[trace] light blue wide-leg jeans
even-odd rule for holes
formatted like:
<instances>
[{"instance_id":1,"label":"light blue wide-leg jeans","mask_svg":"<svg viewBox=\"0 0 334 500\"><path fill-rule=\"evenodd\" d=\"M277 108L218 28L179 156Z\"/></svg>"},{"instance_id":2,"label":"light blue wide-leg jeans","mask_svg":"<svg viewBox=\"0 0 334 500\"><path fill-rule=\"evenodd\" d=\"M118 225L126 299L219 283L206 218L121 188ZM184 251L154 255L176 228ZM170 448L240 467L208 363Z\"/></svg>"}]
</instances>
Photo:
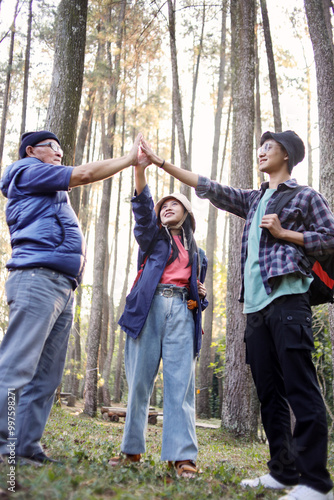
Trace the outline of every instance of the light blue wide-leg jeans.
<instances>
[{"instance_id":1,"label":"light blue wide-leg jeans","mask_svg":"<svg viewBox=\"0 0 334 500\"><path fill-rule=\"evenodd\" d=\"M11 272L6 283L7 300L10 308L8 328L0 347L0 453L8 454L7 442L8 432L8 393L15 393L16 414L15 420L16 454L20 456L29 456L42 451L40 442L52 405L55 391L61 381L65 360L68 340L73 318L73 292L71 281L61 274L45 268L35 268L27 270L19 270Z\"/></svg>"},{"instance_id":2,"label":"light blue wide-leg jeans","mask_svg":"<svg viewBox=\"0 0 334 500\"><path fill-rule=\"evenodd\" d=\"M180 460L196 460L198 450L195 426L195 367L196 359L194 355L194 322L192 313L187 307L187 303L181 296L167 297L155 295L147 319L140 335L136 340L127 335L125 350L125 366L129 389L126 421L121 449L124 453L131 454L145 453L145 440L148 418L149 403L161 358L163 363L164 400L163 405L163 430L161 460L175 461Z\"/></svg>"}]
</instances>

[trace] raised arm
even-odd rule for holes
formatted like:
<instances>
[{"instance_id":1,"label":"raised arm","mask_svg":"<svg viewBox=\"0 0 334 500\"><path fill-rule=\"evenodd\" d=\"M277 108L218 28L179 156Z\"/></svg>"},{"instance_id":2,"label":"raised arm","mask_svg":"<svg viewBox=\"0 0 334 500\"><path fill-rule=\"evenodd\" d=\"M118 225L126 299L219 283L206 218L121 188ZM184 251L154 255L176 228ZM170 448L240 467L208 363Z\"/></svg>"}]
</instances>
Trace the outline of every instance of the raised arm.
<instances>
[{"instance_id":1,"label":"raised arm","mask_svg":"<svg viewBox=\"0 0 334 500\"><path fill-rule=\"evenodd\" d=\"M169 162L165 161L157 155L152 150L144 139L142 139L141 144L141 149L147 156L152 163L158 166L163 168L165 171L185 184L192 187L196 188L198 183L198 175L190 171L177 167Z\"/></svg>"},{"instance_id":2,"label":"raised arm","mask_svg":"<svg viewBox=\"0 0 334 500\"><path fill-rule=\"evenodd\" d=\"M151 162L147 155L141 151L140 151L138 156L138 160L136 165L135 168L135 184L136 194L139 195L144 189L147 183L145 171L147 166L151 164Z\"/></svg>"},{"instance_id":3,"label":"raised arm","mask_svg":"<svg viewBox=\"0 0 334 500\"><path fill-rule=\"evenodd\" d=\"M93 183L102 180L104 180L114 175L124 169L132 165L136 165L138 161L138 150L142 135L138 134L129 153L123 157L103 160L89 163L80 166L74 167L70 180L69 187L74 187Z\"/></svg>"}]
</instances>

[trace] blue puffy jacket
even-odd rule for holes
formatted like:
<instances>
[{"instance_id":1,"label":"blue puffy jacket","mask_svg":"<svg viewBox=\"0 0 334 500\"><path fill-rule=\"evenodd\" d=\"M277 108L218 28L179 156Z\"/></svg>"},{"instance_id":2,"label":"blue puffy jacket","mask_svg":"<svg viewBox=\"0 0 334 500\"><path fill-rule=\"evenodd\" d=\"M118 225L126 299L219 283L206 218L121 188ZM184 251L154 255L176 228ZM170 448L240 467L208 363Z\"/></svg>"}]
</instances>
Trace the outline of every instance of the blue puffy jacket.
<instances>
[{"instance_id":1,"label":"blue puffy jacket","mask_svg":"<svg viewBox=\"0 0 334 500\"><path fill-rule=\"evenodd\" d=\"M154 209L154 204L147 184L141 194L131 199L136 224L134 230L135 237L139 245L138 266L138 271L144 261L145 255L150 252L139 279L134 286L127 297L124 311L119 321L121 328L129 335L134 338L138 337L146 321L157 286L160 281L171 251L171 246L168 240L162 238ZM193 310L195 326L195 357L199 354L202 341L202 332L201 311L207 307L208 303L206 299L199 299L197 284L197 263L199 254L201 262L199 279L203 284L207 267L207 259L202 250L198 254L194 254L190 283L189 299L196 300L200 307Z\"/></svg>"},{"instance_id":2,"label":"blue puffy jacket","mask_svg":"<svg viewBox=\"0 0 334 500\"><path fill-rule=\"evenodd\" d=\"M0 185L3 195L9 199L6 208L6 218L10 233L12 249L12 256L5 266L10 270L21 268L46 267L57 271L69 277L73 282L75 286L80 283L84 269L86 250L84 239L76 216L69 202L67 191L73 167L57 166L44 163L35 158L25 158L10 165L6 168Z\"/></svg>"}]
</instances>

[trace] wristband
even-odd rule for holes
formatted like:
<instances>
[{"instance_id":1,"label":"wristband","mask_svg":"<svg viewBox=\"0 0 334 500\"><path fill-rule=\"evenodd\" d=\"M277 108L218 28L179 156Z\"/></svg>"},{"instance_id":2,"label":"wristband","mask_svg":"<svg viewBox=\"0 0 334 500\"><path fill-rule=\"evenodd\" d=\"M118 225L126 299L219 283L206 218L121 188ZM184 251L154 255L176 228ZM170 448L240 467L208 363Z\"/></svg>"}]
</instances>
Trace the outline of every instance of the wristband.
<instances>
[{"instance_id":1,"label":"wristband","mask_svg":"<svg viewBox=\"0 0 334 500\"><path fill-rule=\"evenodd\" d=\"M165 164L165 160L164 159L161 165L159 165L159 168L163 168L164 164Z\"/></svg>"}]
</instances>

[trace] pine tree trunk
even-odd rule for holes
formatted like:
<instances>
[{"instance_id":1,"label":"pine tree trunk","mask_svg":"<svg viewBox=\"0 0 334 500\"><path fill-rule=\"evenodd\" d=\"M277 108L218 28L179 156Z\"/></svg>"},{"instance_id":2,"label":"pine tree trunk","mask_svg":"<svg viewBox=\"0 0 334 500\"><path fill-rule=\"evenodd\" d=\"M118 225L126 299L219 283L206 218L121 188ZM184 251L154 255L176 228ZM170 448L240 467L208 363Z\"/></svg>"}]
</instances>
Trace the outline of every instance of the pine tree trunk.
<instances>
[{"instance_id":1,"label":"pine tree trunk","mask_svg":"<svg viewBox=\"0 0 334 500\"><path fill-rule=\"evenodd\" d=\"M101 333L99 355L98 359L99 367L99 373L102 374L104 365L108 352L108 343L109 321L109 306L108 281L108 277L110 265L110 261L111 255L106 251L104 271L103 296L102 310L101 325ZM98 392L98 400L99 404L103 403L103 387L100 386Z\"/></svg>"},{"instance_id":2,"label":"pine tree trunk","mask_svg":"<svg viewBox=\"0 0 334 500\"><path fill-rule=\"evenodd\" d=\"M57 12L57 24L56 43L50 96L45 128L56 134L60 140L64 153L63 164L74 165L74 157L77 123L82 91L85 51L87 12L88 0L61 0Z\"/></svg>"},{"instance_id":3,"label":"pine tree trunk","mask_svg":"<svg viewBox=\"0 0 334 500\"><path fill-rule=\"evenodd\" d=\"M181 92L180 91L178 71L177 53L176 42L175 15L175 9L172 0L167 0L169 17L169 26L168 24L170 39L171 60L172 68L173 92L173 102L174 106L179 148L181 161L181 167L189 171L188 159L182 114ZM191 197L191 188L182 183L181 187L181 191L190 201Z\"/></svg>"},{"instance_id":4,"label":"pine tree trunk","mask_svg":"<svg viewBox=\"0 0 334 500\"><path fill-rule=\"evenodd\" d=\"M20 136L25 132L26 124L26 118L28 95L29 74L30 64L31 41L32 23L32 6L33 0L29 0L28 15L28 20L27 37L25 57L24 74L23 98L22 107L22 114L21 127Z\"/></svg>"},{"instance_id":5,"label":"pine tree trunk","mask_svg":"<svg viewBox=\"0 0 334 500\"><path fill-rule=\"evenodd\" d=\"M114 299L115 287L117 272L118 247L119 241L118 237L119 231L120 208L121 202L122 180L122 171L119 178L118 194L116 214L116 218L114 238L114 257L112 273L112 279L110 289L110 295L109 299L110 307L109 342L109 347L107 355L105 360L104 367L106 367L105 372L108 378L104 378L105 385L108 385L108 382L110 374L110 366L113 354L116 329L117 329L116 316ZM107 394L104 389L103 394L104 403L105 403ZM116 379L119 374L116 373L115 378ZM118 364L116 370L116 372L118 368ZM108 390L109 393L109 387Z\"/></svg>"},{"instance_id":6,"label":"pine tree trunk","mask_svg":"<svg viewBox=\"0 0 334 500\"><path fill-rule=\"evenodd\" d=\"M258 50L258 26L257 24L255 34L255 60L256 58L255 75L256 88L255 99L255 139L256 147L259 147L260 143L260 139L262 134L261 115L260 85L260 74ZM258 183L261 184L264 180L264 175L259 169L259 160L257 157L257 171Z\"/></svg>"},{"instance_id":7,"label":"pine tree trunk","mask_svg":"<svg viewBox=\"0 0 334 500\"><path fill-rule=\"evenodd\" d=\"M112 178L103 181L103 193L98 228L96 235L94 265L93 293L91 315L88 334L88 345L85 396L85 405L84 412L91 416L95 415L97 407L97 378L98 356L100 343L104 285L104 279L107 279L107 273L104 266L108 242L108 232ZM115 59L115 66L111 85L109 122L108 145L103 140L103 147L105 156L108 149L113 157L113 139L115 134L117 94L119 82L120 68L120 59L122 43L124 31L124 24L126 1L122 0L119 9L117 42L118 52ZM102 131L103 139L107 135ZM102 126L103 124L103 113L102 115Z\"/></svg>"},{"instance_id":8,"label":"pine tree trunk","mask_svg":"<svg viewBox=\"0 0 334 500\"><path fill-rule=\"evenodd\" d=\"M191 171L192 161L192 148L193 132L193 128L195 109L196 91L198 82L199 68L203 47L204 30L205 24L206 6L204 1L203 4L203 9L202 18L201 33L198 45L196 47L196 51L197 53L195 69L193 81L192 96L191 107L190 122L189 131L188 154L188 162L189 168Z\"/></svg>"},{"instance_id":9,"label":"pine tree trunk","mask_svg":"<svg viewBox=\"0 0 334 500\"><path fill-rule=\"evenodd\" d=\"M107 248L110 202L112 179L108 179L103 182L103 189L99 219L96 229L95 239L94 262L93 285L92 301L88 335L85 393L85 403L84 412L91 416L95 415L97 408L97 404L98 356L100 344L103 301L105 270L105 260Z\"/></svg>"},{"instance_id":10,"label":"pine tree trunk","mask_svg":"<svg viewBox=\"0 0 334 500\"><path fill-rule=\"evenodd\" d=\"M313 47L316 70L318 101L319 136L320 150L320 190L327 199L332 210L334 209L334 105L334 60L332 46L333 46L332 39L326 26L326 18L322 2L315 0L304 0L310 36ZM334 305L329 305L329 316L330 330L332 345L332 361L334 370Z\"/></svg>"},{"instance_id":11,"label":"pine tree trunk","mask_svg":"<svg viewBox=\"0 0 334 500\"><path fill-rule=\"evenodd\" d=\"M334 15L334 5L332 1L333 0L322 0L324 12L324 16L327 30L330 41L330 42L332 48L333 56L334 58L334 51L333 34L332 20L331 8L332 10Z\"/></svg>"},{"instance_id":12,"label":"pine tree trunk","mask_svg":"<svg viewBox=\"0 0 334 500\"><path fill-rule=\"evenodd\" d=\"M115 374L114 395L113 400L118 404L121 400L121 382L123 361L124 345L124 334L123 330L120 330L119 337L119 343L117 357L116 369Z\"/></svg>"},{"instance_id":13,"label":"pine tree trunk","mask_svg":"<svg viewBox=\"0 0 334 500\"><path fill-rule=\"evenodd\" d=\"M85 146L93 113L93 108L95 100L96 92L96 88L92 88L89 92L86 104L81 122L76 145L75 152L75 165L81 165L83 162L83 158ZM80 186L71 190L70 195L71 204L78 217L80 216L80 206L82 194L82 190Z\"/></svg>"},{"instance_id":14,"label":"pine tree trunk","mask_svg":"<svg viewBox=\"0 0 334 500\"><path fill-rule=\"evenodd\" d=\"M200 391L197 400L197 414L201 417L206 418L210 418L211 414L209 400L213 374L212 369L208 367L212 361L212 348L211 350L212 338L213 310L214 310L213 275L216 240L216 208L210 203L207 229L206 248L206 253L208 260L208 266L206 278L206 286L209 304L205 312L204 325L204 333L200 359L199 380L199 388L206 388ZM215 123L213 149L212 156L211 179L216 181L217 177L219 148L221 130L221 124L223 101L225 78L225 57L226 35L226 23L227 1L224 1L222 11L221 38L219 79L218 86L217 106L215 116Z\"/></svg>"},{"instance_id":15,"label":"pine tree trunk","mask_svg":"<svg viewBox=\"0 0 334 500\"><path fill-rule=\"evenodd\" d=\"M266 0L260 0L262 14L264 34L267 55L269 75L270 87L273 107L274 123L275 132L282 132L282 126L280 110L278 89L273 50L270 29Z\"/></svg>"},{"instance_id":16,"label":"pine tree trunk","mask_svg":"<svg viewBox=\"0 0 334 500\"><path fill-rule=\"evenodd\" d=\"M172 99L172 114L171 135L171 163L175 165L175 156L176 136L176 124L175 115L174 96ZM169 189L170 193L173 193L174 191L175 180L173 176L170 176L169 183Z\"/></svg>"},{"instance_id":17,"label":"pine tree trunk","mask_svg":"<svg viewBox=\"0 0 334 500\"><path fill-rule=\"evenodd\" d=\"M308 169L308 184L311 188L313 185L313 169L312 148L311 138L312 134L311 111L311 106L312 96L311 92L310 73L310 69L308 66L306 69L307 87L306 91L307 93L307 147Z\"/></svg>"},{"instance_id":18,"label":"pine tree trunk","mask_svg":"<svg viewBox=\"0 0 334 500\"><path fill-rule=\"evenodd\" d=\"M3 108L1 124L0 143L0 178L1 176L1 172L3 160L3 156L5 137L6 133L7 119L10 97L10 86L12 71L13 56L14 52L15 29L15 25L18 9L19 0L17 0L15 8L13 22L11 28L11 33L9 53L7 69L6 74L6 81L4 95Z\"/></svg>"},{"instance_id":19,"label":"pine tree trunk","mask_svg":"<svg viewBox=\"0 0 334 500\"><path fill-rule=\"evenodd\" d=\"M231 0L232 51L232 71L233 124L231 178L231 185L244 188L251 188L253 168L254 101L255 60L254 51L255 0ZM227 287L226 359L225 364L224 394L222 416L222 424L225 428L238 435L250 435L256 430L251 428L252 416L252 403L251 392L252 384L249 367L245 365L245 349L244 342L245 318L242 312L242 307L238 300L241 279L240 262L240 251L242 234L244 222L234 216L230 216L229 251Z\"/></svg>"}]
</instances>

